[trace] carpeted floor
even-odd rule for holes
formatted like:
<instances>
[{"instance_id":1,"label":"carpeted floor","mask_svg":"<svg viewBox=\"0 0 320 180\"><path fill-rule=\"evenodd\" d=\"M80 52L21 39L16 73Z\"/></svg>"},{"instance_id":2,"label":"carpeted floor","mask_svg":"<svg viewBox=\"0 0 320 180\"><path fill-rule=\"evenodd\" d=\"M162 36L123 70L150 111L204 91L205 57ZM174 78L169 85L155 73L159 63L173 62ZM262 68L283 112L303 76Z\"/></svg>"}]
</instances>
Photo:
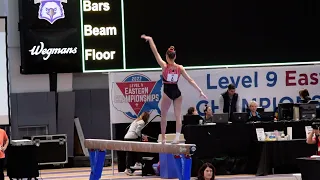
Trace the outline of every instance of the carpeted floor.
<instances>
[{"instance_id":1,"label":"carpeted floor","mask_svg":"<svg viewBox=\"0 0 320 180\"><path fill-rule=\"evenodd\" d=\"M39 178L41 180L89 180L90 168L63 168L61 169L41 170L41 174ZM225 176L219 176L218 175L217 180L268 180L301 180L301 177L298 175L287 174L289 175L276 175L261 177L257 177L253 175L245 175ZM162 178L149 176L147 177L141 177L140 172L139 172L134 176L128 176L123 173L118 173L116 170L112 176L112 168L110 167L106 167L103 172L102 179L100 180L155 180L159 180ZM9 180L9 178L6 178L6 180Z\"/></svg>"}]
</instances>

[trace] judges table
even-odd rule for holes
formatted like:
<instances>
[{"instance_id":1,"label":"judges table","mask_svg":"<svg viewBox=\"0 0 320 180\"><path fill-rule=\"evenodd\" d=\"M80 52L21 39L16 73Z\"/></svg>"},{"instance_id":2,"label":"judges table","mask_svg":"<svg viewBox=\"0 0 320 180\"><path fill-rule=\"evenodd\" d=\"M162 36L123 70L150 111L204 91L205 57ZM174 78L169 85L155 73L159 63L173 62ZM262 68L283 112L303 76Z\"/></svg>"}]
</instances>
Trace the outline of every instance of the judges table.
<instances>
[{"instance_id":1,"label":"judges table","mask_svg":"<svg viewBox=\"0 0 320 180\"><path fill-rule=\"evenodd\" d=\"M272 174L274 170L278 167L286 167L288 170L299 171L298 169L297 158L306 156L307 155L311 155L315 153L317 149L315 145L311 145L306 143L306 139L281 141L258 142L261 148L261 152L256 175L259 176ZM286 172L289 173L295 173L293 172Z\"/></svg>"},{"instance_id":2,"label":"judges table","mask_svg":"<svg viewBox=\"0 0 320 180\"><path fill-rule=\"evenodd\" d=\"M236 165L221 173L224 174L247 173L269 174L269 168L263 167L265 170L257 172L260 159L265 156L261 156L261 149L265 146L270 145L265 149L272 149L270 144L258 143L256 135L256 128L264 128L265 132L277 130L286 132L288 127L292 127L293 139L305 139L294 142L282 142L280 141L273 144L274 147L278 149L281 153L287 153L287 150L283 150L282 146L288 146L294 151L303 145L306 145L305 142L306 135L305 130L305 126L310 126L314 121L278 121L278 122L244 123L221 124L211 125L188 125L183 128L183 132L186 139L186 143L191 144L197 144L197 150L194 155L193 173L194 175L202 162L216 158L227 157L233 157L235 160L230 161ZM313 155L311 146L307 146L309 149L301 153L296 153L296 155L289 159ZM242 163L241 166L235 164L238 157L244 158L240 161L247 161ZM286 164L284 163L276 162L282 159L274 159L274 160L269 167L273 168L273 164ZM273 152L267 150L268 154L272 154ZM220 164L216 164L216 166L223 166ZM217 167L218 175L219 173L219 167Z\"/></svg>"},{"instance_id":3,"label":"judges table","mask_svg":"<svg viewBox=\"0 0 320 180\"><path fill-rule=\"evenodd\" d=\"M319 180L320 161L319 159L303 158L298 158L297 161L300 169L302 180Z\"/></svg>"}]
</instances>

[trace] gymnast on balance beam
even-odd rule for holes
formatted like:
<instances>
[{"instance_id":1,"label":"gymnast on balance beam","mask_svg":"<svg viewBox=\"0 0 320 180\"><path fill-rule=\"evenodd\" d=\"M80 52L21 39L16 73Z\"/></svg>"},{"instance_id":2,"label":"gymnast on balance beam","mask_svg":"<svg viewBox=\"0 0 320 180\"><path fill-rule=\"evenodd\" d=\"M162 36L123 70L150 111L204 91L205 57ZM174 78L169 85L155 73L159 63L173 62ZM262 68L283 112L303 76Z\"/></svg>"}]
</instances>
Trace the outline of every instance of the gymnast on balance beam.
<instances>
[{"instance_id":1,"label":"gymnast on balance beam","mask_svg":"<svg viewBox=\"0 0 320 180\"><path fill-rule=\"evenodd\" d=\"M166 121L167 114L173 100L174 111L176 120L176 136L172 143L175 144L179 143L180 134L182 125L181 118L181 113L182 99L181 92L179 89L177 84L181 75L195 88L199 91L201 97L207 98L203 92L191 77L187 73L182 65L179 65L175 63L176 56L176 52L174 47L172 46L167 50L166 55L166 61L168 62L163 61L160 55L157 50L156 46L151 36L142 35L141 38L146 40L149 44L152 51L158 63L162 67L163 82L164 86L163 87L163 93L161 105L161 126L162 144L164 144L166 139L165 135L166 131L167 122Z\"/></svg>"}]
</instances>

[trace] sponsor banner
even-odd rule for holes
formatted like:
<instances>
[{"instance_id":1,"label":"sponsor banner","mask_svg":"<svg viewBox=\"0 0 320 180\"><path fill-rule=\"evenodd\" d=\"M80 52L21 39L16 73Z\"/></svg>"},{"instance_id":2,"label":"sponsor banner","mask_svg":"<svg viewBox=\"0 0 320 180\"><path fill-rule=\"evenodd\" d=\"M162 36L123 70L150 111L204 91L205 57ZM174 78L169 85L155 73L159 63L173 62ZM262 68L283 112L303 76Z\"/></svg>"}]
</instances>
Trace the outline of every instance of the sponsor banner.
<instances>
[{"instance_id":1,"label":"sponsor banner","mask_svg":"<svg viewBox=\"0 0 320 180\"><path fill-rule=\"evenodd\" d=\"M78 31L75 27L71 29L58 29L48 32L48 30L29 30L23 33L24 38L23 43L24 45L20 47L22 52L21 73L24 74L36 74L59 73L82 72L81 51L81 47L79 47L78 35Z\"/></svg>"},{"instance_id":2,"label":"sponsor banner","mask_svg":"<svg viewBox=\"0 0 320 180\"><path fill-rule=\"evenodd\" d=\"M82 63L81 56L82 52L81 39L81 27L79 1L71 0L30 0L28 1L19 1L19 28L20 36L21 58L21 67L20 72L23 74L38 74L61 73L65 73L82 72Z\"/></svg>"},{"instance_id":3,"label":"sponsor banner","mask_svg":"<svg viewBox=\"0 0 320 180\"><path fill-rule=\"evenodd\" d=\"M320 73L320 66L312 65L314 66L297 66L275 67L240 68L218 69L194 70L187 70L188 74L192 77L208 97L208 100L200 99L199 94L182 76L179 82L179 87L182 93L183 98L182 115L186 113L188 108L192 106L196 107L200 115L204 115L203 110L205 103L213 107L213 111L217 113L219 108L219 96L227 90L227 86L231 83L235 84L237 88L236 90L240 97L240 104L244 112L249 101L256 100L260 106L265 108L266 111L274 111L278 103L293 102L299 101L298 91L303 88L307 88L313 100L320 99L319 85ZM111 73L109 77L110 89L110 102L111 120L113 124L118 123L129 123L143 112L148 110L152 117L162 112L160 107L162 94L162 78L160 70L159 72L132 73L133 72ZM173 106L170 107L167 118L169 120L175 120L174 115Z\"/></svg>"}]
</instances>

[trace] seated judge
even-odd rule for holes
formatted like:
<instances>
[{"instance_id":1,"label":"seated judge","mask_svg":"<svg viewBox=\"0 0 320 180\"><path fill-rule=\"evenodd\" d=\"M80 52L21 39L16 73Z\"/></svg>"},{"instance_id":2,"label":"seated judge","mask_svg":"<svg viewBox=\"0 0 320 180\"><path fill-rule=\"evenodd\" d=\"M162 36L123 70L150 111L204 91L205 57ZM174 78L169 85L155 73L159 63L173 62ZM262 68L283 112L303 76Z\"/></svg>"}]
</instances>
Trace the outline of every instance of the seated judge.
<instances>
[{"instance_id":1,"label":"seated judge","mask_svg":"<svg viewBox=\"0 0 320 180\"><path fill-rule=\"evenodd\" d=\"M183 117L183 124L186 125L195 123L198 124L199 122L199 120L203 120L203 119L198 113L198 112L195 107L192 107L188 108L187 114L184 116Z\"/></svg>"},{"instance_id":2,"label":"seated judge","mask_svg":"<svg viewBox=\"0 0 320 180\"><path fill-rule=\"evenodd\" d=\"M251 101L249 102L249 106L250 112L248 114L248 121L253 121L253 122L257 121L261 121L261 117L260 113L257 112L258 105L256 101Z\"/></svg>"},{"instance_id":3,"label":"seated judge","mask_svg":"<svg viewBox=\"0 0 320 180\"><path fill-rule=\"evenodd\" d=\"M299 91L299 95L301 99L300 102L303 103L308 103L311 99L309 93L307 89L303 89Z\"/></svg>"},{"instance_id":4,"label":"seated judge","mask_svg":"<svg viewBox=\"0 0 320 180\"><path fill-rule=\"evenodd\" d=\"M212 108L210 106L206 105L205 104L204 112L205 114L204 119L204 123L212 123L213 121L213 115Z\"/></svg>"},{"instance_id":5,"label":"seated judge","mask_svg":"<svg viewBox=\"0 0 320 180\"><path fill-rule=\"evenodd\" d=\"M187 116L198 115L198 113L195 107L192 107L188 108L187 115L186 113Z\"/></svg>"}]
</instances>

